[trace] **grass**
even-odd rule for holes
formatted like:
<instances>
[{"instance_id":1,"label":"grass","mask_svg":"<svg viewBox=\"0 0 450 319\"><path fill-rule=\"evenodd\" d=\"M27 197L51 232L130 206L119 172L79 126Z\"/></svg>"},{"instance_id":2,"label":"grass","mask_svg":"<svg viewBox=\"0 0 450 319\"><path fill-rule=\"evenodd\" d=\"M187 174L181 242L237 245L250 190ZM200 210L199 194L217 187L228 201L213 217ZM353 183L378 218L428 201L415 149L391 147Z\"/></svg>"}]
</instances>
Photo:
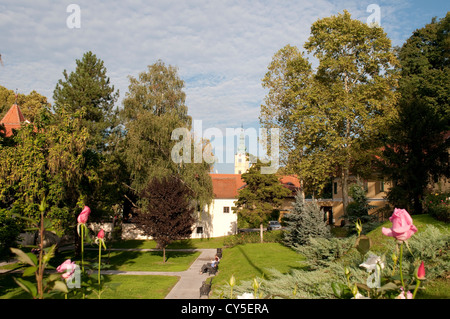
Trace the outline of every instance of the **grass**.
<instances>
[{"instance_id":1,"label":"grass","mask_svg":"<svg viewBox=\"0 0 450 319\"><path fill-rule=\"evenodd\" d=\"M158 251L115 251L107 252L103 251L102 256L102 262L107 265L101 269L104 269L126 271L154 271L175 272L187 270L190 266L200 254L200 252L190 252L166 251L166 261L164 264L162 252ZM78 261L73 258L73 252L69 251L70 252L63 252L56 257L51 263L55 268L66 259L72 259L72 261ZM96 263L98 258L98 251L94 250L85 250L85 260Z\"/></svg>"},{"instance_id":2,"label":"grass","mask_svg":"<svg viewBox=\"0 0 450 319\"><path fill-rule=\"evenodd\" d=\"M103 279L106 288L101 294L101 299L163 299L169 293L173 286L177 283L179 278L175 276L141 275L104 275ZM13 279L13 276L18 277L19 275L8 274L0 275L0 299L30 299L29 295L17 286ZM86 299L97 299L98 295L94 292L91 292L86 295ZM74 296L70 295L69 299L78 299L82 297L80 293ZM34 277L29 277L25 279L34 282ZM57 297L63 299L62 294ZM109 288L114 286L115 289Z\"/></svg>"},{"instance_id":3,"label":"grass","mask_svg":"<svg viewBox=\"0 0 450 319\"><path fill-rule=\"evenodd\" d=\"M227 284L231 276L234 275L237 285L242 281L250 280L256 277L270 278L270 269L276 269L282 273L286 273L293 269L299 269L304 267L304 258L293 250L278 243L250 243L252 244L239 245L223 250L223 257L219 265L219 271L213 281L213 288Z\"/></svg>"},{"instance_id":4,"label":"grass","mask_svg":"<svg viewBox=\"0 0 450 319\"><path fill-rule=\"evenodd\" d=\"M133 275L105 275L104 279L107 285L118 285L116 289L105 289L101 296L102 299L163 299L177 282L179 278L174 276L159 276L147 275L143 276ZM97 298L96 294L91 294L88 298Z\"/></svg>"}]
</instances>

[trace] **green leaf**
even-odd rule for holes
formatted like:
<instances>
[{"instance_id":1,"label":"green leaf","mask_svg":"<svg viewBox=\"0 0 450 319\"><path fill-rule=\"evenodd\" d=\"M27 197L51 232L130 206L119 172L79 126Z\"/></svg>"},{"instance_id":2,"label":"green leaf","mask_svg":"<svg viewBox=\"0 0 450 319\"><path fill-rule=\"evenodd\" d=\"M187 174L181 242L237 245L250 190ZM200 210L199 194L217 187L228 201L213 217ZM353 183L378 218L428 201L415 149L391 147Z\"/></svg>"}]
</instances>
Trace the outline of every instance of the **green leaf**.
<instances>
[{"instance_id":1,"label":"green leaf","mask_svg":"<svg viewBox=\"0 0 450 319\"><path fill-rule=\"evenodd\" d=\"M380 291L384 292L385 291L391 290L395 290L399 289L399 285L398 287L395 283L392 282L390 282L380 287L379 290Z\"/></svg>"},{"instance_id":2,"label":"green leaf","mask_svg":"<svg viewBox=\"0 0 450 319\"><path fill-rule=\"evenodd\" d=\"M19 278L13 278L16 283L24 290L30 294L31 294L34 299L37 295L37 287L32 283L23 279Z\"/></svg>"},{"instance_id":3,"label":"green leaf","mask_svg":"<svg viewBox=\"0 0 450 319\"><path fill-rule=\"evenodd\" d=\"M57 245L52 245L52 246L45 249L44 248L45 253L43 257L43 261L44 265L46 265L54 255L55 250L56 246Z\"/></svg>"},{"instance_id":4,"label":"green leaf","mask_svg":"<svg viewBox=\"0 0 450 319\"><path fill-rule=\"evenodd\" d=\"M29 267L27 267L24 271L22 275L24 277L25 277L29 276L34 275L38 268L39 267L33 266Z\"/></svg>"},{"instance_id":5,"label":"green leaf","mask_svg":"<svg viewBox=\"0 0 450 319\"><path fill-rule=\"evenodd\" d=\"M27 254L21 250L16 248L10 248L11 251L18 256L19 261L28 264L32 266L36 266L37 265L37 261L36 257L32 254ZM35 260L36 262L32 261ZM34 258L32 257L33 255L34 257Z\"/></svg>"},{"instance_id":6,"label":"green leaf","mask_svg":"<svg viewBox=\"0 0 450 319\"><path fill-rule=\"evenodd\" d=\"M356 248L360 254L365 255L370 249L372 245L372 242L370 238L364 235L361 235L361 236L357 238L355 245Z\"/></svg>"},{"instance_id":7,"label":"green leaf","mask_svg":"<svg viewBox=\"0 0 450 319\"><path fill-rule=\"evenodd\" d=\"M69 292L67 286L64 282L60 281L55 281L53 286L52 290L60 291L64 293L68 293Z\"/></svg>"},{"instance_id":8,"label":"green leaf","mask_svg":"<svg viewBox=\"0 0 450 319\"><path fill-rule=\"evenodd\" d=\"M337 298L342 298L343 292L343 287L344 285L340 283L334 282L331 285L333 292Z\"/></svg>"}]
</instances>

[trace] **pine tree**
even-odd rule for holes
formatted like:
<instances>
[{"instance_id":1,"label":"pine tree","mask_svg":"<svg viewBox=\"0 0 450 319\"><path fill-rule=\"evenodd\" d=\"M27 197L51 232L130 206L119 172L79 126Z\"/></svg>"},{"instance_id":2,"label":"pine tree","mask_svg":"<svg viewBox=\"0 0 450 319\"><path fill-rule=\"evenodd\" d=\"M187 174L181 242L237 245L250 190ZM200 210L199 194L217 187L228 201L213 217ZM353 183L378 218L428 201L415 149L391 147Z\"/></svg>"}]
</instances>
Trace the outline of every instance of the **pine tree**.
<instances>
[{"instance_id":1,"label":"pine tree","mask_svg":"<svg viewBox=\"0 0 450 319\"><path fill-rule=\"evenodd\" d=\"M289 246L294 247L298 245L304 245L309 243L309 237L329 237L330 235L329 229L327 228L323 217L323 213L320 209L316 202L306 203L303 198L302 194L299 191L296 195L294 205L289 214L285 215L284 220L287 225L284 234L284 242Z\"/></svg>"}]
</instances>

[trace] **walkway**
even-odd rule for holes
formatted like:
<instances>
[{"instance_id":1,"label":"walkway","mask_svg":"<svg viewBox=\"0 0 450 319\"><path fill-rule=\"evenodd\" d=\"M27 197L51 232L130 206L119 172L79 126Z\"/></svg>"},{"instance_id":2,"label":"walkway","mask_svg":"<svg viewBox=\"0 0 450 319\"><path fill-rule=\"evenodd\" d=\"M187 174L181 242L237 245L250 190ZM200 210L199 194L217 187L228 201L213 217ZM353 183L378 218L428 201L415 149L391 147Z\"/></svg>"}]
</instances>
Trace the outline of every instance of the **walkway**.
<instances>
[{"instance_id":1,"label":"walkway","mask_svg":"<svg viewBox=\"0 0 450 319\"><path fill-rule=\"evenodd\" d=\"M200 270L202 265L214 259L216 253L216 249L166 249L166 251L201 251L201 253L197 259L191 264L188 270L180 272L160 272L138 271L124 271L108 270L102 271L102 274L127 275L158 275L177 276L181 278L164 299L200 299L200 287L202 286L202 282L209 277L207 274L200 274ZM201 299L207 299L209 296L202 296ZM155 249L148 249L149 252Z\"/></svg>"}]
</instances>

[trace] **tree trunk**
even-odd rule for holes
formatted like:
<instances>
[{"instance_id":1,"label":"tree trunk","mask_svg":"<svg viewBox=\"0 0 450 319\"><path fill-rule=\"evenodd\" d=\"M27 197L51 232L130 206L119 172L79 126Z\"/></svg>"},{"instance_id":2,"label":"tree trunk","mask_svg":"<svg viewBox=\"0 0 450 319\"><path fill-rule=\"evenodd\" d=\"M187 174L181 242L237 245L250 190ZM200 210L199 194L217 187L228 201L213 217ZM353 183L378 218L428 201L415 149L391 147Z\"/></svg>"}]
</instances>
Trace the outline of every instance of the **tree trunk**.
<instances>
[{"instance_id":1,"label":"tree trunk","mask_svg":"<svg viewBox=\"0 0 450 319\"><path fill-rule=\"evenodd\" d=\"M263 243L263 224L261 221L260 226L260 242Z\"/></svg>"},{"instance_id":2,"label":"tree trunk","mask_svg":"<svg viewBox=\"0 0 450 319\"><path fill-rule=\"evenodd\" d=\"M348 216L347 217L348 198L348 175L349 173L348 168L343 168L342 170L341 183L342 193L343 211L344 215L344 219L347 220Z\"/></svg>"},{"instance_id":3,"label":"tree trunk","mask_svg":"<svg viewBox=\"0 0 450 319\"><path fill-rule=\"evenodd\" d=\"M165 247L163 247L163 263L167 262L166 261L165 252Z\"/></svg>"}]
</instances>

